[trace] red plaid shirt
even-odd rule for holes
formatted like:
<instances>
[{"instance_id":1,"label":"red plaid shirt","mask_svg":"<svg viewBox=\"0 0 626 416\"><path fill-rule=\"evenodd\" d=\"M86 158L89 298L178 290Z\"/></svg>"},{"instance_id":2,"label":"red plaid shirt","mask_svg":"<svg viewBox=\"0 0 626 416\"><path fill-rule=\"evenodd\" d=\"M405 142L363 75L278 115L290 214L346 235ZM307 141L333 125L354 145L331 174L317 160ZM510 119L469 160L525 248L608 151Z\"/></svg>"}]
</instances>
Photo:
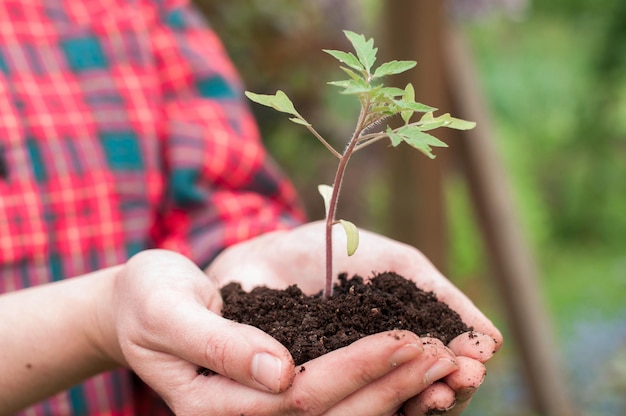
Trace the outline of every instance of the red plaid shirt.
<instances>
[{"instance_id":1,"label":"red plaid shirt","mask_svg":"<svg viewBox=\"0 0 626 416\"><path fill-rule=\"evenodd\" d=\"M199 15L182 0L4 0L0 2L0 293L64 279L123 262L136 252L150 247L163 247L183 253L204 267L225 247L271 230L289 227L302 220L293 188L277 171L260 142L256 126L241 96L240 82L216 35L204 25ZM29 415L108 415L157 414L138 392L143 390L125 369L93 378L24 412Z\"/></svg>"}]
</instances>

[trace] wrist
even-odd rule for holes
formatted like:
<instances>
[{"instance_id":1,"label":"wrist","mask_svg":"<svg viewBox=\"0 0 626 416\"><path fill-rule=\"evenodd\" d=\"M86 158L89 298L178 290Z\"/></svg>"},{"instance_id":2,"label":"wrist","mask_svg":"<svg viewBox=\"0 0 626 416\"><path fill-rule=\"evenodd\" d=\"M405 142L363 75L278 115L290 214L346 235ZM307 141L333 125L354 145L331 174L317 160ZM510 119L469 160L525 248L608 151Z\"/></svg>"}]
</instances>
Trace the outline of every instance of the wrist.
<instances>
[{"instance_id":1,"label":"wrist","mask_svg":"<svg viewBox=\"0 0 626 416\"><path fill-rule=\"evenodd\" d=\"M97 289L92 292L93 297L91 300L95 306L93 309L93 315L92 322L94 323L86 328L88 338L103 361L109 363L110 367L123 366L128 366L121 349L117 333L117 309L115 305L115 293L119 274L123 272L125 265L121 265L103 270L95 273L89 277L94 279L93 285Z\"/></svg>"}]
</instances>

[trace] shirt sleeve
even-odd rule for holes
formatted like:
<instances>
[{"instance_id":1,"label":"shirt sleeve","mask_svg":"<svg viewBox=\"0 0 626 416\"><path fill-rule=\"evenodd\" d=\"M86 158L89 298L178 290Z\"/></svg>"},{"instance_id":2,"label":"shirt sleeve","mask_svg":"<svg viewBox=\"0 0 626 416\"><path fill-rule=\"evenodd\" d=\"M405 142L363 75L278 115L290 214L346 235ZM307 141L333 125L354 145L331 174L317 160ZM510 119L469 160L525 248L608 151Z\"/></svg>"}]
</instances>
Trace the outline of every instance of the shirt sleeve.
<instances>
[{"instance_id":1,"label":"shirt sleeve","mask_svg":"<svg viewBox=\"0 0 626 416\"><path fill-rule=\"evenodd\" d=\"M295 191L268 155L260 139L256 123L243 96L241 82L218 37L206 24L199 13L184 1L172 1L161 5L155 30L151 37L159 74L163 100L162 141L164 169L167 173L167 197L162 207L153 234L157 246L178 251L188 256L202 267L206 266L223 248L269 231L293 227L304 220Z\"/></svg>"}]
</instances>

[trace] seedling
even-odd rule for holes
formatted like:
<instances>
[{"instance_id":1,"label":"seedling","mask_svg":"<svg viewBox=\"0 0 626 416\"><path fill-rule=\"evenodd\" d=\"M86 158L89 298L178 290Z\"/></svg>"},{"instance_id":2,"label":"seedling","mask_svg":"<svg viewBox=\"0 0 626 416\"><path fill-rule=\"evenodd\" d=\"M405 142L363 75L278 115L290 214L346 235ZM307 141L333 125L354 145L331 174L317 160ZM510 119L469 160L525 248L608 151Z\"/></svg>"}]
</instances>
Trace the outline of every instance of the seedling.
<instances>
[{"instance_id":1,"label":"seedling","mask_svg":"<svg viewBox=\"0 0 626 416\"><path fill-rule=\"evenodd\" d=\"M318 189L324 200L326 212L325 232L326 254L326 271L323 297L328 298L332 292L333 273L332 268L332 227L337 224L342 225L347 237L347 252L350 256L356 251L359 241L358 228L348 220L336 219L337 205L345 170L352 154L374 143L388 139L393 147L403 142L419 150L431 159L435 157L431 147L446 147L448 145L427 132L442 127L464 130L472 129L476 123L456 118L447 113L436 117L434 113L437 109L415 101L414 87L409 82L404 89L393 87L385 87L380 81L384 77L401 73L411 69L416 65L415 61L392 61L383 63L374 69L377 51L372 40L350 31L343 31L357 54L335 50L323 50L343 64L340 68L348 75L348 79L328 83L342 89L341 93L356 96L361 106L355 129L342 154L338 151L314 129L312 125L296 110L293 103L283 91L279 90L273 95L269 95L246 92L246 96L253 101L289 115L291 121L307 128L339 161L332 185L319 185ZM403 122L401 126L393 128L383 123L386 119L399 114ZM414 121L416 113L421 115L418 121Z\"/></svg>"}]
</instances>

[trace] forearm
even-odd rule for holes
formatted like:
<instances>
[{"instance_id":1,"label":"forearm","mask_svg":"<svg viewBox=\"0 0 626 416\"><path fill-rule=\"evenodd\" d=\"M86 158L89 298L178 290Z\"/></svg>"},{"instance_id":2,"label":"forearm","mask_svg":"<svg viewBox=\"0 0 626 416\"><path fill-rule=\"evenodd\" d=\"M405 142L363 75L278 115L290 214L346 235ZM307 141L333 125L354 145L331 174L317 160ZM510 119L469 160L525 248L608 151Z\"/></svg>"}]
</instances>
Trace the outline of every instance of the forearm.
<instances>
[{"instance_id":1,"label":"forearm","mask_svg":"<svg viewBox=\"0 0 626 416\"><path fill-rule=\"evenodd\" d=\"M73 385L93 375L117 366L109 351L105 352L102 345L111 345L102 329L97 305L111 296L115 274L119 268L112 268L59 282L1 295L0 300L0 404L1 414L10 414L19 409Z\"/></svg>"}]
</instances>

